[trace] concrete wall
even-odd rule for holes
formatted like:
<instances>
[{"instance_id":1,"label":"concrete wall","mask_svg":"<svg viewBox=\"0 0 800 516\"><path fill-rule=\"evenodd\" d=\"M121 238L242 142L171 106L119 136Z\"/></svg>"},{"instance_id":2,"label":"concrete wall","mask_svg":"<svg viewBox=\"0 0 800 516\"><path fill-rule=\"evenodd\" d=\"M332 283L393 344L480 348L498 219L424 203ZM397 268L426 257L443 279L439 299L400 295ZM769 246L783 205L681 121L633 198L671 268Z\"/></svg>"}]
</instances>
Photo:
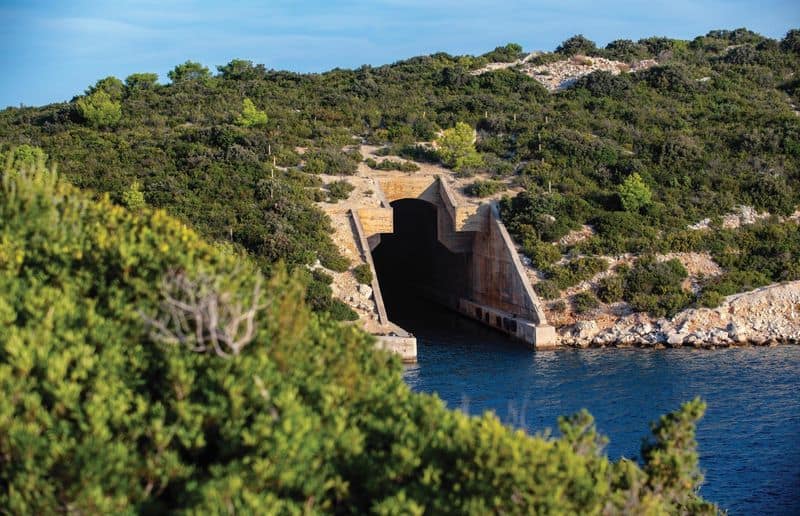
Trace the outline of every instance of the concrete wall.
<instances>
[{"instance_id":1,"label":"concrete wall","mask_svg":"<svg viewBox=\"0 0 800 516\"><path fill-rule=\"evenodd\" d=\"M368 241L358 213L350 210L351 220L358 245L363 258L370 269L372 277L371 286L376 307L378 313L379 321L382 325L387 325L389 321L383 300L382 295Z\"/></svg>"},{"instance_id":2,"label":"concrete wall","mask_svg":"<svg viewBox=\"0 0 800 516\"><path fill-rule=\"evenodd\" d=\"M400 356L402 361L406 363L415 363L417 360L417 341L415 337L411 336L390 336L380 335L376 337L376 348L385 350L396 354Z\"/></svg>"},{"instance_id":3,"label":"concrete wall","mask_svg":"<svg viewBox=\"0 0 800 516\"><path fill-rule=\"evenodd\" d=\"M484 305L465 299L460 299L458 310L463 314L518 339L531 344L537 349L554 349L557 342L555 328L548 325L535 324L531 321L518 317L493 307Z\"/></svg>"},{"instance_id":4,"label":"concrete wall","mask_svg":"<svg viewBox=\"0 0 800 516\"><path fill-rule=\"evenodd\" d=\"M538 299L531 286L509 234L499 218L496 207L492 206L488 214L487 231L475 233L472 250L472 270L470 299L482 305L489 306L531 321L536 324L547 325L545 316Z\"/></svg>"},{"instance_id":5,"label":"concrete wall","mask_svg":"<svg viewBox=\"0 0 800 516\"><path fill-rule=\"evenodd\" d=\"M366 235L370 235L384 233L391 233L394 231L393 224L393 210L390 206L389 208L361 208L356 210L364 231Z\"/></svg>"}]
</instances>

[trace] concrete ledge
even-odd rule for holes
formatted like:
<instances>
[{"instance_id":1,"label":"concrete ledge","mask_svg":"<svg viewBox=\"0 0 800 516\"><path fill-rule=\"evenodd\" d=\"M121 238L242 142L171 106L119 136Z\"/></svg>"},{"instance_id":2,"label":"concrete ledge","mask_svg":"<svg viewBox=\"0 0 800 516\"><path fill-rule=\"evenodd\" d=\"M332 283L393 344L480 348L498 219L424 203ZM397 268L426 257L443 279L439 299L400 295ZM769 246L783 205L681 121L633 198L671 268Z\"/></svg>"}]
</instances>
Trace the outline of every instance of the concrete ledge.
<instances>
[{"instance_id":1,"label":"concrete ledge","mask_svg":"<svg viewBox=\"0 0 800 516\"><path fill-rule=\"evenodd\" d=\"M357 213L365 235L370 236L382 233L393 233L394 229L393 224L393 210L390 206L389 208L361 208L357 210Z\"/></svg>"},{"instance_id":2,"label":"concrete ledge","mask_svg":"<svg viewBox=\"0 0 800 516\"><path fill-rule=\"evenodd\" d=\"M518 317L513 314L465 299L460 299L458 305L458 311L463 314L484 324L531 345L537 350L552 349L556 348L558 344L555 328L549 325L539 325L526 319Z\"/></svg>"},{"instance_id":3,"label":"concrete ledge","mask_svg":"<svg viewBox=\"0 0 800 516\"><path fill-rule=\"evenodd\" d=\"M366 237L357 212L350 210L351 218L355 232L357 241L363 258L370 268L372 276L371 287L373 291L373 297L377 310L380 323L386 325L389 321L386 312L378 279L377 274L372 256L370 247Z\"/></svg>"},{"instance_id":4,"label":"concrete ledge","mask_svg":"<svg viewBox=\"0 0 800 516\"><path fill-rule=\"evenodd\" d=\"M399 355L404 363L415 363L417 360L417 339L412 336L403 337L401 336L392 336L376 335L376 349L382 349Z\"/></svg>"}]
</instances>

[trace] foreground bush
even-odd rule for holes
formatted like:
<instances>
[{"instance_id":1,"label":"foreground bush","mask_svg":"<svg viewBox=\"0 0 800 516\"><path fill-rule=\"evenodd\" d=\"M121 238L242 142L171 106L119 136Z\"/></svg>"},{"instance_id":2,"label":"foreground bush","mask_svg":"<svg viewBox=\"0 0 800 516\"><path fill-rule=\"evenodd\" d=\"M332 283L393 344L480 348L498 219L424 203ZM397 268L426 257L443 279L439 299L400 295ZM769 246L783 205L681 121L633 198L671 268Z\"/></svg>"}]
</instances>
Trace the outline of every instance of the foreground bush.
<instances>
[{"instance_id":1,"label":"foreground bush","mask_svg":"<svg viewBox=\"0 0 800 516\"><path fill-rule=\"evenodd\" d=\"M175 219L146 207L133 214L102 197L97 202L55 179L54 173L22 174L6 170L0 188L0 488L0 507L13 514L190 512L197 513L490 513L709 512L715 509L695 495L700 480L692 431L704 408L696 401L659 423L646 449L644 469L627 459L612 463L605 457L591 418L585 413L560 421L563 439L531 437L503 426L495 416L470 417L448 409L434 396L412 394L402 380L399 360L373 348L371 338L352 326L341 326L306 309L301 282L278 268L267 281L249 259L225 247L209 245ZM177 312L187 314L219 312L221 320L173 316ZM231 334L238 346L226 345Z\"/></svg>"}]
</instances>

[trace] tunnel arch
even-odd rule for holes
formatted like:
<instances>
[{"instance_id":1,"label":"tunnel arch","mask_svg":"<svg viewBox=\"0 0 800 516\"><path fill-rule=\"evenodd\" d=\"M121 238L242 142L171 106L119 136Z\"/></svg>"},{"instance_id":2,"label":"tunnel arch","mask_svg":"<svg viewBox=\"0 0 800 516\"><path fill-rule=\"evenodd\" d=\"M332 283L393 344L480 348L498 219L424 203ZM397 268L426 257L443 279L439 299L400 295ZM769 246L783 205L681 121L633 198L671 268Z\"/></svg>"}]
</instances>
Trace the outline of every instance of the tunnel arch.
<instances>
[{"instance_id":1,"label":"tunnel arch","mask_svg":"<svg viewBox=\"0 0 800 516\"><path fill-rule=\"evenodd\" d=\"M354 229L365 258L374 272L372 285L380 318L391 333L394 317L391 313L397 301L407 304L415 299L433 301L542 349L553 347L558 343L554 328L547 324L545 313L530 283L515 245L502 222L496 205L492 203L464 203L440 176L394 176L374 181L379 205L351 211Z\"/></svg>"},{"instance_id":2,"label":"tunnel arch","mask_svg":"<svg viewBox=\"0 0 800 516\"><path fill-rule=\"evenodd\" d=\"M378 282L383 293L387 312L390 318L399 303L413 302L415 298L423 298L450 307L458 306L459 299L468 296L471 279L471 254L467 252L454 252L439 240L442 215L438 206L428 201L415 198L402 198L390 203L393 210L393 232L380 234L380 242L372 251Z\"/></svg>"}]
</instances>

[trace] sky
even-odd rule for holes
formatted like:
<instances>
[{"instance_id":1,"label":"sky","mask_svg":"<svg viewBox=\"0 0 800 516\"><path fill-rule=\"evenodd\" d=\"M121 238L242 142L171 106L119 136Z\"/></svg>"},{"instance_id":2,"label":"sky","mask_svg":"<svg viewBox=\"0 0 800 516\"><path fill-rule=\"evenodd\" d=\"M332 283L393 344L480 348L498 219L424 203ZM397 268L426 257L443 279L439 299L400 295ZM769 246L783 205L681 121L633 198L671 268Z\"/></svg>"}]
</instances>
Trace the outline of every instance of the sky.
<instances>
[{"instance_id":1,"label":"sky","mask_svg":"<svg viewBox=\"0 0 800 516\"><path fill-rule=\"evenodd\" d=\"M493 0L269 0L255 1L165 0L115 1L79 0L0 0L0 98L0 107L68 101L99 79L111 74L122 79L135 72L156 72L164 83L168 70L189 59L206 64L211 70L236 58L248 59L271 68L305 72L320 72L337 67L352 68L365 64L378 65L440 51L456 54L480 54L512 41L529 50L552 50L562 41L579 32L602 46L614 39L659 36L689 39L713 29L746 27L769 37L780 38L791 28L800 28L800 1L796 0L605 0Z\"/></svg>"}]
</instances>

